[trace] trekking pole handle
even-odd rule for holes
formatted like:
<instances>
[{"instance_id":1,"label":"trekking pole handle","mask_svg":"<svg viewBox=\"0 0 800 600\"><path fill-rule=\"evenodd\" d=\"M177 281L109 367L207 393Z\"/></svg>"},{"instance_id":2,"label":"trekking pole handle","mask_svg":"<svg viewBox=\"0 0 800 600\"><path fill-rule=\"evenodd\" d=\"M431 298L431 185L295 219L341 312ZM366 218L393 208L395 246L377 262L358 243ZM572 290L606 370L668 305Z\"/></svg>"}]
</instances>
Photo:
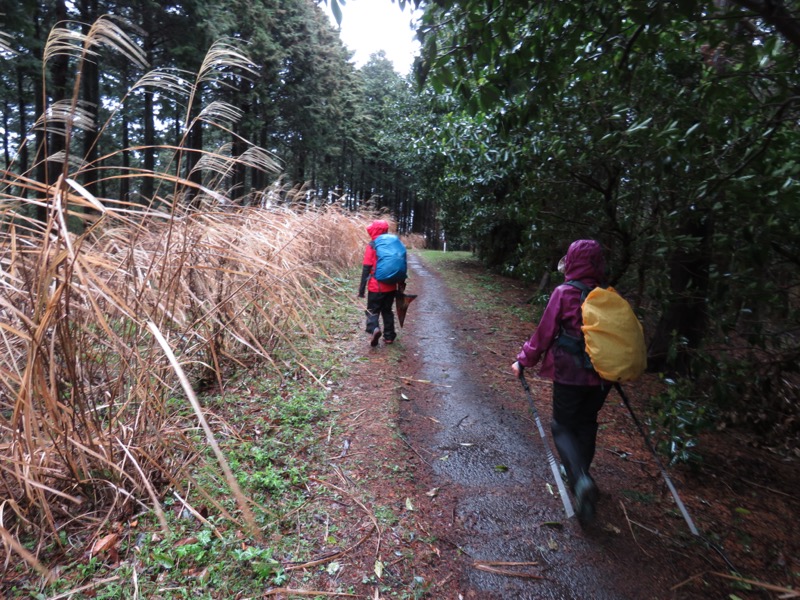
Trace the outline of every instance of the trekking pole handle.
<instances>
[{"instance_id":1,"label":"trekking pole handle","mask_svg":"<svg viewBox=\"0 0 800 600\"><path fill-rule=\"evenodd\" d=\"M529 393L530 393L530 388L528 383L523 373L521 371L519 378L525 391Z\"/></svg>"},{"instance_id":2,"label":"trekking pole handle","mask_svg":"<svg viewBox=\"0 0 800 600\"><path fill-rule=\"evenodd\" d=\"M522 385L526 392L530 392L529 386L524 374L525 367L517 361L516 364L518 368L518 377L521 381Z\"/></svg>"}]
</instances>

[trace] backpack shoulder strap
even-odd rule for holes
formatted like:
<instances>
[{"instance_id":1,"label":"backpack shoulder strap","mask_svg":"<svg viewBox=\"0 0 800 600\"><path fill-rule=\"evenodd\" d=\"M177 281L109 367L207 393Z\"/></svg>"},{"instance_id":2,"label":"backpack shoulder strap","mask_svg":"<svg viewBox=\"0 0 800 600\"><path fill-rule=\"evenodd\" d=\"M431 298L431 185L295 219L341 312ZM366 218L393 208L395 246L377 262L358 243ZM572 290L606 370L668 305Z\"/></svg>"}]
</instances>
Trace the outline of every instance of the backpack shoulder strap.
<instances>
[{"instance_id":1,"label":"backpack shoulder strap","mask_svg":"<svg viewBox=\"0 0 800 600\"><path fill-rule=\"evenodd\" d=\"M564 283L581 291L581 304L585 300L588 294L592 291L591 287L578 280L571 280Z\"/></svg>"}]
</instances>

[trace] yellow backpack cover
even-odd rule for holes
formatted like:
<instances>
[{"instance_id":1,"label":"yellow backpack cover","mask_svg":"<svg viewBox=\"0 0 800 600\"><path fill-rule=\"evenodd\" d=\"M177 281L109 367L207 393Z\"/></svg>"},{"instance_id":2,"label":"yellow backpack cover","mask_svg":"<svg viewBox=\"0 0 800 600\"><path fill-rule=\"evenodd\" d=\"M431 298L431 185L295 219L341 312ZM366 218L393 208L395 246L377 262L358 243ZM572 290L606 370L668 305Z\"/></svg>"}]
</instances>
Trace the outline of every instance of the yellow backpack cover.
<instances>
[{"instance_id":1,"label":"yellow backpack cover","mask_svg":"<svg viewBox=\"0 0 800 600\"><path fill-rule=\"evenodd\" d=\"M594 368L603 379L615 382L626 382L637 378L645 371L647 362L646 346L642 326L628 302L611 287L606 288L596 287L588 293L582 305L582 330L585 340L586 352L589 356Z\"/></svg>"}]
</instances>

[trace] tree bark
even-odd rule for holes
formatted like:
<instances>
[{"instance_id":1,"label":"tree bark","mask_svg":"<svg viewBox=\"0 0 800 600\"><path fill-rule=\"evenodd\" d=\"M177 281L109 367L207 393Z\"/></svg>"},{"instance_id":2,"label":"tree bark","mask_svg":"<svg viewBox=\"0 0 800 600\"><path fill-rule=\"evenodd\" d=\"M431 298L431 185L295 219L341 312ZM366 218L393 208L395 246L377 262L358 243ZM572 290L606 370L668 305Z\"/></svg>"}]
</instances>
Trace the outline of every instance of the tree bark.
<instances>
[{"instance_id":1,"label":"tree bark","mask_svg":"<svg viewBox=\"0 0 800 600\"><path fill-rule=\"evenodd\" d=\"M100 96L100 77L97 61L100 57L96 56L84 61L81 65L81 83L83 99L93 114L93 120L90 126L84 129L83 160L93 170L84 174L83 185L91 193L96 194L96 168L100 166L95 164L99 155L98 145L99 141L99 135L97 124L101 101ZM98 18L98 0L83 0L80 5L81 19L83 23L84 33L88 33L92 23Z\"/></svg>"},{"instance_id":2,"label":"tree bark","mask_svg":"<svg viewBox=\"0 0 800 600\"><path fill-rule=\"evenodd\" d=\"M734 0L735 3L742 7L754 12L767 23L774 27L787 40L796 47L800 47L800 23L785 6L783 2L772 0Z\"/></svg>"},{"instance_id":3,"label":"tree bark","mask_svg":"<svg viewBox=\"0 0 800 600\"><path fill-rule=\"evenodd\" d=\"M689 248L681 248L672 253L669 262L670 296L672 300L662 315L650 345L648 356L648 366L655 371L672 370L682 375L691 374L691 351L699 348L706 334L708 319L706 308L709 284L709 266L711 262L711 240L713 228L710 216L702 214L698 211L685 221L681 234L696 239L697 243Z\"/></svg>"},{"instance_id":4,"label":"tree bark","mask_svg":"<svg viewBox=\"0 0 800 600\"><path fill-rule=\"evenodd\" d=\"M24 70L21 66L17 68L17 92L18 114L18 130L20 142L20 147L17 158L18 172L25 173L28 171L29 159L29 151L26 137L28 133L27 116L27 100L25 92L25 74ZM27 198L27 188L23 187L18 188L16 193L21 198Z\"/></svg>"}]
</instances>

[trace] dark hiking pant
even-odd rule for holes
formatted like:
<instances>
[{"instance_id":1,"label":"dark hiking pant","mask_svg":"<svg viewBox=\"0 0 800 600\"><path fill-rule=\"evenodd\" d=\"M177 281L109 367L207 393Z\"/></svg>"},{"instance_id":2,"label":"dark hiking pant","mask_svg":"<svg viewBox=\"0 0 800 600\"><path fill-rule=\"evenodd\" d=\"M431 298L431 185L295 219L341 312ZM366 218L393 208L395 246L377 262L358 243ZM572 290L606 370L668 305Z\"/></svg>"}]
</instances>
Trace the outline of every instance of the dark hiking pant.
<instances>
[{"instance_id":1,"label":"dark hiking pant","mask_svg":"<svg viewBox=\"0 0 800 600\"><path fill-rule=\"evenodd\" d=\"M367 299L367 309L366 332L372 334L375 329L380 327L379 319L383 319L383 338L387 341L393 341L396 337L393 309L393 304L395 300L396 291L389 292L368 292Z\"/></svg>"},{"instance_id":2,"label":"dark hiking pant","mask_svg":"<svg viewBox=\"0 0 800 600\"><path fill-rule=\"evenodd\" d=\"M597 417L610 390L610 385L598 386L578 386L553 383L553 417L551 426L554 442L566 471L570 486L574 488L577 481L582 475L588 475L595 453L598 424Z\"/></svg>"}]
</instances>

